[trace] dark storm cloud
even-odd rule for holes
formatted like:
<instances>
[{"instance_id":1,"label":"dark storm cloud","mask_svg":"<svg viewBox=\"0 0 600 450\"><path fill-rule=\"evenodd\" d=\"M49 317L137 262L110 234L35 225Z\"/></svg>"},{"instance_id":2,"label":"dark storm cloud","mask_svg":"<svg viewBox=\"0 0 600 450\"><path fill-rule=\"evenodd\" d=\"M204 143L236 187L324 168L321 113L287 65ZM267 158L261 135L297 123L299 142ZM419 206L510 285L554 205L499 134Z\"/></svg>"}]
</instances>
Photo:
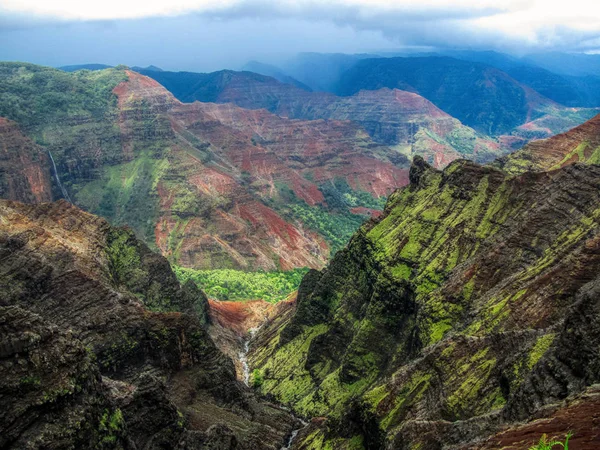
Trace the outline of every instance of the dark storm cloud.
<instances>
[{"instance_id":1,"label":"dark storm cloud","mask_svg":"<svg viewBox=\"0 0 600 450\"><path fill-rule=\"evenodd\" d=\"M482 2L437 2L425 1L408 4L396 3L392 9L354 3L303 1L287 2L268 0L242 0L225 7L206 8L177 17L165 16L150 18L78 21L2 12L0 0L0 59L18 59L54 65L94 62L137 65L155 64L168 69L213 70L224 67L237 68L249 59L276 59L302 51L329 52L363 52L394 49L403 47L492 49L517 53L523 53L543 50L586 51L600 48L600 26L584 31L571 26L552 23L535 29L530 33L512 32L493 25L495 18L507 14L518 14L532 5L529 1L502 3L505 7L478 7ZM492 25L481 26L481 20L491 19Z\"/></svg>"}]
</instances>

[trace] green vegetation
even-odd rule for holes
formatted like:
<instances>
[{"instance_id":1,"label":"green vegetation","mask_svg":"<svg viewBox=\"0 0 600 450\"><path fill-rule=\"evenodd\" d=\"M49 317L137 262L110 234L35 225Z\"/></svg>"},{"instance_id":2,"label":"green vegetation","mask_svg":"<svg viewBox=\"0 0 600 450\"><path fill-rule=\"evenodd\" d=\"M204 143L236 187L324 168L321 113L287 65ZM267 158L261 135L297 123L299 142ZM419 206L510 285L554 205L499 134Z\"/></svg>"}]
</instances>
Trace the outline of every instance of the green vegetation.
<instances>
[{"instance_id":1,"label":"green vegetation","mask_svg":"<svg viewBox=\"0 0 600 450\"><path fill-rule=\"evenodd\" d=\"M113 280L117 285L138 285L137 281L145 275L140 268L140 258L138 250L134 244L135 240L133 233L125 229L114 228L108 233L106 252L108 257L110 273Z\"/></svg>"},{"instance_id":2,"label":"green vegetation","mask_svg":"<svg viewBox=\"0 0 600 450\"><path fill-rule=\"evenodd\" d=\"M375 198L370 193L352 189L344 178L337 177L330 182L321 185L320 189L329 207L333 210L337 210L341 211L360 206L368 208L381 210L385 207L386 197L381 197Z\"/></svg>"},{"instance_id":3,"label":"green vegetation","mask_svg":"<svg viewBox=\"0 0 600 450\"><path fill-rule=\"evenodd\" d=\"M310 206L300 200L298 204L288 204L289 212L285 215L289 218L300 220L309 228L322 234L331 247L331 254L334 254L341 249L345 247L351 237L362 224L365 220L364 216L353 214L349 212L342 214L331 213L321 206Z\"/></svg>"},{"instance_id":4,"label":"green vegetation","mask_svg":"<svg viewBox=\"0 0 600 450\"><path fill-rule=\"evenodd\" d=\"M251 383L253 388L260 388L264 382L264 378L262 373L259 369L255 369L252 373L251 379Z\"/></svg>"},{"instance_id":5,"label":"green vegetation","mask_svg":"<svg viewBox=\"0 0 600 450\"><path fill-rule=\"evenodd\" d=\"M555 338L554 332L549 334L545 335L538 338L529 355L528 364L527 364L529 369L532 369L542 357L548 350L552 344Z\"/></svg>"},{"instance_id":6,"label":"green vegetation","mask_svg":"<svg viewBox=\"0 0 600 450\"><path fill-rule=\"evenodd\" d=\"M121 410L118 408L111 413L106 408L101 418L100 417L99 431L102 437L101 440L101 444L110 445L115 444L118 436L122 433L124 426L124 419Z\"/></svg>"},{"instance_id":7,"label":"green vegetation","mask_svg":"<svg viewBox=\"0 0 600 450\"><path fill-rule=\"evenodd\" d=\"M320 189L328 206L320 205L309 205L303 200L297 197L293 191L286 185L278 185L279 202L272 199L266 199L267 204L275 209L289 222L300 221L308 228L322 235L331 247L331 256L346 246L351 237L366 220L365 215L355 214L350 211L351 208L361 207L378 210L383 210L386 202L386 197L375 198L370 193L352 189L344 179L338 178L330 182L320 185Z\"/></svg>"},{"instance_id":8,"label":"green vegetation","mask_svg":"<svg viewBox=\"0 0 600 450\"><path fill-rule=\"evenodd\" d=\"M67 73L56 69L19 62L20 63L0 63L0 115L18 122L25 128L30 129L40 127L48 128L51 124L58 124L73 117L103 120L109 111L110 106L116 106L116 98L112 91L117 84L127 79L124 71L113 69L98 71L80 71L73 73ZM35 137L44 140L41 132Z\"/></svg>"},{"instance_id":9,"label":"green vegetation","mask_svg":"<svg viewBox=\"0 0 600 450\"><path fill-rule=\"evenodd\" d=\"M249 272L228 269L208 270L198 270L173 266L174 273L182 283L192 279L209 297L221 300L237 300L260 299L274 303L284 299L291 293L297 289L303 277L309 269L303 268L287 271L277 271L267 272L263 271Z\"/></svg>"},{"instance_id":10,"label":"green vegetation","mask_svg":"<svg viewBox=\"0 0 600 450\"><path fill-rule=\"evenodd\" d=\"M167 158L160 158L160 153L145 149L134 160L127 163L107 166L103 168L101 178L84 185L75 196L77 203L86 209L109 219L112 224L130 226L152 247L154 243L154 227L158 212L158 197L155 192L159 180L168 169L169 165Z\"/></svg>"},{"instance_id":11,"label":"green vegetation","mask_svg":"<svg viewBox=\"0 0 600 450\"><path fill-rule=\"evenodd\" d=\"M568 445L569 441L572 436L571 431L566 435L564 443L560 441L554 440L549 440L545 434L541 437L539 442L534 446L529 449L531 450L551 450L555 447L560 447L564 449L564 450L568 450Z\"/></svg>"}]
</instances>

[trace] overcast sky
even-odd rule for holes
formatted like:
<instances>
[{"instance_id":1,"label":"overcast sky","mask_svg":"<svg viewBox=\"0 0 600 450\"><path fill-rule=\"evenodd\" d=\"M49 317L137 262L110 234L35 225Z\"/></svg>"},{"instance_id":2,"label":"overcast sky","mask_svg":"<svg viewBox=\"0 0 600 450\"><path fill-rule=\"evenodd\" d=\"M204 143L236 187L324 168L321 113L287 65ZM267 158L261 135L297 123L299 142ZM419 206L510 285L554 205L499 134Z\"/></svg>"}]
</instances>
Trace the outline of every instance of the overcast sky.
<instances>
[{"instance_id":1,"label":"overcast sky","mask_svg":"<svg viewBox=\"0 0 600 450\"><path fill-rule=\"evenodd\" d=\"M142 65L154 64L170 70L214 70L222 68L237 68L250 59L274 61L301 51L334 52L370 52L406 48L454 48L493 49L520 54L550 50L596 52L600 50L600 1L590 0L503 0L217 0L0 0L0 60L20 60L56 66L68 64L91 63Z\"/></svg>"}]
</instances>

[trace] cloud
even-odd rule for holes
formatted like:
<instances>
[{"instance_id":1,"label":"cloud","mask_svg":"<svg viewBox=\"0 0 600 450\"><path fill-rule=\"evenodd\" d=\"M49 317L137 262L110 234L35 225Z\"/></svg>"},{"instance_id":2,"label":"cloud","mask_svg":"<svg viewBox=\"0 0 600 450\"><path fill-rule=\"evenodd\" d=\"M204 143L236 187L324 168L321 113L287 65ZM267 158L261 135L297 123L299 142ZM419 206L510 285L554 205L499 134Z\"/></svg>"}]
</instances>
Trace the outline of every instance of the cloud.
<instances>
[{"instance_id":1,"label":"cloud","mask_svg":"<svg viewBox=\"0 0 600 450\"><path fill-rule=\"evenodd\" d=\"M497 0L351 0L168 0L107 0L99 1L89 0L84 2L75 0L0 0L0 8L7 12L29 14L66 20L99 20L143 18L170 15L178 15L193 12L213 14L218 13L228 14L235 13L270 15L304 16L327 10L329 15L341 12L357 13L364 17L375 16L386 13L409 15L413 16L448 17L460 16L465 17L475 16L492 12L507 12L518 8L523 4L523 0L505 0L500 7Z\"/></svg>"},{"instance_id":2,"label":"cloud","mask_svg":"<svg viewBox=\"0 0 600 450\"><path fill-rule=\"evenodd\" d=\"M600 3L587 0L323 0L106 0L99 1L60 0L0 0L0 30L39 26L50 21L57 24L134 20L192 15L224 23L247 19L270 22L293 20L310 22L314 26L350 27L358 32L376 32L398 46L422 46L442 48L481 48L513 51L556 50L588 51L597 49L600 36Z\"/></svg>"}]
</instances>

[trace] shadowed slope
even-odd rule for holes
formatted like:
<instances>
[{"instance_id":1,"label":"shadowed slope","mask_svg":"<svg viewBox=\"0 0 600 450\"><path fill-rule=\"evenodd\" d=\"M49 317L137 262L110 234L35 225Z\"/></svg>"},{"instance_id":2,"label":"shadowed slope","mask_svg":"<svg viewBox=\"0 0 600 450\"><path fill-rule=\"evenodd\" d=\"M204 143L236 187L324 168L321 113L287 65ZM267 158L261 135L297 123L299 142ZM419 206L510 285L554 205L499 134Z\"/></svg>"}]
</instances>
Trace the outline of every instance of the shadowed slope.
<instances>
[{"instance_id":1,"label":"shadowed slope","mask_svg":"<svg viewBox=\"0 0 600 450\"><path fill-rule=\"evenodd\" d=\"M208 318L207 298L191 283L180 286L167 261L137 240L129 230L110 227L105 220L85 213L64 201L34 205L0 201L0 321L2 365L0 369L2 390L0 422L0 442L3 448L24 448L31 445L47 448L173 448L278 449L294 424L288 414L259 402L236 381L233 363L216 348L205 329Z\"/></svg>"}]
</instances>

